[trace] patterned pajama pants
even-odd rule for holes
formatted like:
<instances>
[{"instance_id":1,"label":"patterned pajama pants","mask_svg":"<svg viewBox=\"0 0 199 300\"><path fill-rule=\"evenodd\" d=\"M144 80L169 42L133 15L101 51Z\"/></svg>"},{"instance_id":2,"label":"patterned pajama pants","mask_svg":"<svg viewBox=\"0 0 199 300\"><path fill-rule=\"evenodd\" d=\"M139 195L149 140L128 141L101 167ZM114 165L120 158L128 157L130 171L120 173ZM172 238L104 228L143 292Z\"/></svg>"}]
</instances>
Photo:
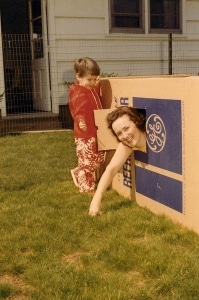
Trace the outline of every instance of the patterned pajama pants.
<instances>
[{"instance_id":1,"label":"patterned pajama pants","mask_svg":"<svg viewBox=\"0 0 199 300\"><path fill-rule=\"evenodd\" d=\"M104 162L105 155L105 151L98 151L97 146L97 141L95 137L88 139L79 138L75 138L76 149L76 153L78 158L78 165L73 171L77 182L79 187L80 192L87 192L91 191L95 189L95 178L94 174L96 170L100 167L100 164Z\"/></svg>"}]
</instances>

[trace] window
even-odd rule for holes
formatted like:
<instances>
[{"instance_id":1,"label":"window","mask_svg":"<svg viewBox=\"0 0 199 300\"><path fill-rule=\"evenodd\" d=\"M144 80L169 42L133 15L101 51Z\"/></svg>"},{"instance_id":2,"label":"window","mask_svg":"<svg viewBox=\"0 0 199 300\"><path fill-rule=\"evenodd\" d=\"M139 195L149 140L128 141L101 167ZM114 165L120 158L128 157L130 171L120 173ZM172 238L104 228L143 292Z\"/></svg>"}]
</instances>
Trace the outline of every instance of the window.
<instances>
[{"instance_id":1,"label":"window","mask_svg":"<svg viewBox=\"0 0 199 300\"><path fill-rule=\"evenodd\" d=\"M111 14L111 32L125 32L132 31L136 32L136 31L140 32L143 28L143 24L142 5L143 0L110 0Z\"/></svg>"},{"instance_id":2,"label":"window","mask_svg":"<svg viewBox=\"0 0 199 300\"><path fill-rule=\"evenodd\" d=\"M181 17L182 13L181 4L182 0L110 0L110 10L111 14L110 21L110 32L127 32L142 33L146 32L153 33L181 33Z\"/></svg>"},{"instance_id":3,"label":"window","mask_svg":"<svg viewBox=\"0 0 199 300\"><path fill-rule=\"evenodd\" d=\"M150 32L180 32L180 0L150 0Z\"/></svg>"}]
</instances>

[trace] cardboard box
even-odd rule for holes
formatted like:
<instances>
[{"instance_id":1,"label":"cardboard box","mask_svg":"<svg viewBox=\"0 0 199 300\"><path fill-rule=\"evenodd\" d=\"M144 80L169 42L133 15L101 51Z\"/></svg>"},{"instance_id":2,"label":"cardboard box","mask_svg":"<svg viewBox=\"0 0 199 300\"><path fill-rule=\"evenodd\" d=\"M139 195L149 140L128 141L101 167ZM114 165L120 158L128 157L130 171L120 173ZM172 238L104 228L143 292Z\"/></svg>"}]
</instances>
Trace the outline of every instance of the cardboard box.
<instances>
[{"instance_id":1,"label":"cardboard box","mask_svg":"<svg viewBox=\"0 0 199 300\"><path fill-rule=\"evenodd\" d=\"M113 110L116 106L127 105L146 109L147 127L147 153L136 151L123 168L115 177L112 184L112 188L116 190L122 195L131 199L135 199L138 204L149 209L153 212L167 215L172 219L199 233L199 223L198 219L199 211L199 191L198 187L199 179L199 155L198 151L199 143L199 138L198 134L199 128L198 114L199 108L199 76L194 76L181 75L179 76L165 76L113 78L108 78L102 79L102 103L104 108ZM100 114L105 118L104 112L98 111L96 114L96 122L98 129L100 147L105 149L112 148L113 143L107 129L104 126L105 122L99 122ZM127 178L132 180L128 187L128 182ZM109 143L107 145L107 135Z\"/></svg>"}]
</instances>

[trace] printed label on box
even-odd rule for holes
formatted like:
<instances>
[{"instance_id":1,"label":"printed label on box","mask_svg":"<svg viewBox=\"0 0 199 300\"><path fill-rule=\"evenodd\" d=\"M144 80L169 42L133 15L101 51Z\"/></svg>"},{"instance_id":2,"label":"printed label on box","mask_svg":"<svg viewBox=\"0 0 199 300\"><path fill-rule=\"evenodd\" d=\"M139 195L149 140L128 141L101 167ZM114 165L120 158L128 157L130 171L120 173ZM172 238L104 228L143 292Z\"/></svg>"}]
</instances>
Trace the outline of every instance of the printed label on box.
<instances>
[{"instance_id":1,"label":"printed label on box","mask_svg":"<svg viewBox=\"0 0 199 300\"><path fill-rule=\"evenodd\" d=\"M146 118L147 148L147 153L139 152L141 151L135 152L135 160L145 163L145 164L159 168L159 172L149 170L136 166L136 192L141 194L156 201L180 212L183 212L183 186L182 181L174 179L174 173L182 175L182 131L181 108L181 100L174 100L137 98L133 98L133 106L138 108L142 107L146 108ZM170 172L170 176L162 175L164 169Z\"/></svg>"}]
</instances>

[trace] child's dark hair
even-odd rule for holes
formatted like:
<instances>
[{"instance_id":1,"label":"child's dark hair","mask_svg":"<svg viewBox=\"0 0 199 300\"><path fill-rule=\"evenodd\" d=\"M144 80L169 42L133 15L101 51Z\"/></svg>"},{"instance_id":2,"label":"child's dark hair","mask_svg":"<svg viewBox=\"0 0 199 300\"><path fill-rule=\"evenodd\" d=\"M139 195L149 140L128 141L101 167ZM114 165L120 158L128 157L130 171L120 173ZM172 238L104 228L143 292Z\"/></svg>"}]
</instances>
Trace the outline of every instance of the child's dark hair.
<instances>
[{"instance_id":1,"label":"child's dark hair","mask_svg":"<svg viewBox=\"0 0 199 300\"><path fill-rule=\"evenodd\" d=\"M96 61L91 58L87 57L83 57L83 58L76 59L74 63L74 71L76 75L77 73L79 77L83 77L87 75L87 74L97 76L101 75L100 74L100 69Z\"/></svg>"},{"instance_id":2,"label":"child's dark hair","mask_svg":"<svg viewBox=\"0 0 199 300\"><path fill-rule=\"evenodd\" d=\"M124 115L128 115L131 121L132 120L135 124L136 126L140 131L145 132L146 130L146 125L145 110L143 109L137 109L132 107L126 106L122 106L117 108L116 109L107 115L108 128L110 128L115 136L115 133L112 128L112 125L118 118L123 116Z\"/></svg>"}]
</instances>

